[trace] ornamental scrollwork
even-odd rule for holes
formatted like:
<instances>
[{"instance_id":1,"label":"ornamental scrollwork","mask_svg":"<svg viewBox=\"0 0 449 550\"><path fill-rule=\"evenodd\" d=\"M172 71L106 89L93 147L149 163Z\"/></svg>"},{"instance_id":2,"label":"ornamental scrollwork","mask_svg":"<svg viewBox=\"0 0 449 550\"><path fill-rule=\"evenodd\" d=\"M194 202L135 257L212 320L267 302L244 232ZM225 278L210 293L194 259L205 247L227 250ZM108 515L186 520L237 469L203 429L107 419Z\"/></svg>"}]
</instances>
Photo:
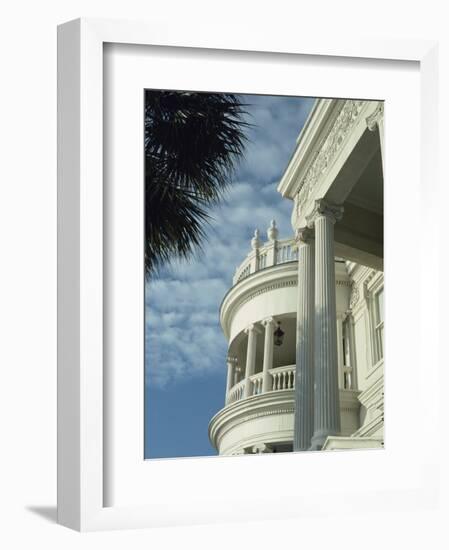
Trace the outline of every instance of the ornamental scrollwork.
<instances>
[{"instance_id":1,"label":"ornamental scrollwork","mask_svg":"<svg viewBox=\"0 0 449 550\"><path fill-rule=\"evenodd\" d=\"M353 283L351 288L350 303L350 308L352 309L358 303L360 296L360 292L358 286L354 283Z\"/></svg>"},{"instance_id":2,"label":"ornamental scrollwork","mask_svg":"<svg viewBox=\"0 0 449 550\"><path fill-rule=\"evenodd\" d=\"M341 148L351 129L357 121L365 103L364 101L346 100L343 105L334 123L331 127L321 146L315 155L308 169L299 186L296 202L296 208L299 209L307 200L310 196L317 182L325 173L333 162L337 153Z\"/></svg>"},{"instance_id":3,"label":"ornamental scrollwork","mask_svg":"<svg viewBox=\"0 0 449 550\"><path fill-rule=\"evenodd\" d=\"M378 126L379 122L383 117L384 109L384 104L383 102L379 102L375 110L370 116L366 118L366 122L367 126L370 131L375 131Z\"/></svg>"}]
</instances>

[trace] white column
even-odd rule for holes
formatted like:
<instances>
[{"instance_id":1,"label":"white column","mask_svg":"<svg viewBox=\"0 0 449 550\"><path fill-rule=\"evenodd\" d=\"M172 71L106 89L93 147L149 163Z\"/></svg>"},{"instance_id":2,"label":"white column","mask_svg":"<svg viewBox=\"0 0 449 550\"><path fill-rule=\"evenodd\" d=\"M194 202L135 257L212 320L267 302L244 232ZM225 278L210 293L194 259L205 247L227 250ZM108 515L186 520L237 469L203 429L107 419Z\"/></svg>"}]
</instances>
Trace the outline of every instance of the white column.
<instances>
[{"instance_id":1,"label":"white column","mask_svg":"<svg viewBox=\"0 0 449 550\"><path fill-rule=\"evenodd\" d=\"M273 318L264 319L263 323L265 329L264 351L263 366L262 393L266 393L272 389L272 379L271 375L269 371L273 368L273 352L274 332L275 322Z\"/></svg>"},{"instance_id":2,"label":"white column","mask_svg":"<svg viewBox=\"0 0 449 550\"><path fill-rule=\"evenodd\" d=\"M315 450L321 449L327 437L340 433L340 412L338 378L337 336L336 331L336 289L334 247L334 223L342 217L343 208L332 205L323 200L315 202L315 207L310 219L315 229L315 330L314 334L315 350L314 430L311 448Z\"/></svg>"},{"instance_id":3,"label":"white column","mask_svg":"<svg viewBox=\"0 0 449 550\"><path fill-rule=\"evenodd\" d=\"M228 401L229 392L234 384L234 370L235 362L236 362L234 358L228 357L227 362L227 376L226 393L225 400Z\"/></svg>"},{"instance_id":4,"label":"white column","mask_svg":"<svg viewBox=\"0 0 449 550\"><path fill-rule=\"evenodd\" d=\"M304 451L310 448L313 431L313 402L314 398L313 391L314 376L313 367L314 350L313 346L314 318L314 243L311 229L296 230L296 240L298 247L298 291L297 314L295 397L294 436L293 451Z\"/></svg>"},{"instance_id":5,"label":"white column","mask_svg":"<svg viewBox=\"0 0 449 550\"><path fill-rule=\"evenodd\" d=\"M248 340L247 353L245 375L246 383L245 381L244 399L252 395L252 384L250 378L255 372L256 352L258 330L254 324L251 324L245 331L248 335Z\"/></svg>"}]
</instances>

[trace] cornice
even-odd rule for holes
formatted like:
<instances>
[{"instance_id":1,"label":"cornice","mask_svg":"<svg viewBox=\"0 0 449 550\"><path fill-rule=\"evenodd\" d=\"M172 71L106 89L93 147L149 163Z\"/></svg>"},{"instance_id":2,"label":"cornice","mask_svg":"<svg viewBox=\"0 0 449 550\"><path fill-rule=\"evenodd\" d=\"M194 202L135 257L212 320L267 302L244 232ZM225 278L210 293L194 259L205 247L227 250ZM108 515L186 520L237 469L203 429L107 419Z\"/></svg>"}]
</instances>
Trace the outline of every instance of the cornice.
<instances>
[{"instance_id":1,"label":"cornice","mask_svg":"<svg viewBox=\"0 0 449 550\"><path fill-rule=\"evenodd\" d=\"M223 435L236 426L242 423L261 417L280 414L293 414L294 410L294 390L283 390L265 393L253 396L233 403L220 410L211 420L209 424L209 439L214 446L218 449L219 441Z\"/></svg>"},{"instance_id":2,"label":"cornice","mask_svg":"<svg viewBox=\"0 0 449 550\"><path fill-rule=\"evenodd\" d=\"M376 432L384 426L384 418L383 414L379 414L379 415L372 419L368 422L360 427L351 437L353 438L364 437L368 437L372 434Z\"/></svg>"},{"instance_id":3,"label":"cornice","mask_svg":"<svg viewBox=\"0 0 449 550\"><path fill-rule=\"evenodd\" d=\"M367 408L369 408L369 406L374 404L374 402L383 401L383 395L384 383L383 376L380 377L366 389L359 394L358 398L361 404Z\"/></svg>"},{"instance_id":4,"label":"cornice","mask_svg":"<svg viewBox=\"0 0 449 550\"><path fill-rule=\"evenodd\" d=\"M280 288L289 287L293 287L297 285L297 261L292 261L279 264L258 271L231 287L224 297L220 306L220 319L221 325L226 337L229 338L230 322L236 310L241 307L249 301L260 295Z\"/></svg>"},{"instance_id":5,"label":"cornice","mask_svg":"<svg viewBox=\"0 0 449 550\"><path fill-rule=\"evenodd\" d=\"M333 117L342 100L320 99L315 103L297 140L297 145L278 186L277 191L284 197L293 199L297 192L297 182L301 175L313 161L318 153L323 139L322 137L327 125L332 121Z\"/></svg>"},{"instance_id":6,"label":"cornice","mask_svg":"<svg viewBox=\"0 0 449 550\"><path fill-rule=\"evenodd\" d=\"M259 296L264 294L281 288L296 287L298 283L297 267L298 261L292 261L272 266L256 272L230 288L224 297L220 306L220 320L223 331L226 337L229 338L230 328L230 321L233 317L236 311L250 301ZM336 286L351 287L351 282L345 273L341 277L336 279Z\"/></svg>"},{"instance_id":7,"label":"cornice","mask_svg":"<svg viewBox=\"0 0 449 550\"><path fill-rule=\"evenodd\" d=\"M234 420L218 428L215 437L215 442L213 442L217 449L219 448L222 440L225 435L235 427L244 423L249 422L257 418L265 417L269 416L285 414L294 414L294 402L291 407L287 407L282 409L276 409L255 413L245 416L238 420Z\"/></svg>"}]
</instances>

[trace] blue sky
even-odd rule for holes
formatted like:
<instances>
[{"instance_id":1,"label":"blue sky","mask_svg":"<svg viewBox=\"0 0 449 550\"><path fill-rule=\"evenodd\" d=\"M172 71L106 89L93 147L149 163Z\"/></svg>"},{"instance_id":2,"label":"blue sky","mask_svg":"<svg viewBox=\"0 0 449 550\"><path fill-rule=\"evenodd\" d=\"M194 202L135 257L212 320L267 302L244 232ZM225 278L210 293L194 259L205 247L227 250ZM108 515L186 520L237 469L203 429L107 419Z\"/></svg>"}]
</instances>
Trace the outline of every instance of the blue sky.
<instances>
[{"instance_id":1,"label":"blue sky","mask_svg":"<svg viewBox=\"0 0 449 550\"><path fill-rule=\"evenodd\" d=\"M157 278L148 281L146 289L145 426L145 458L201 456L217 454L209 443L207 431L209 419L224 405L227 343L219 324L219 308L222 298L231 285L235 269L243 260L250 249L250 242L256 227L260 230L262 239L266 241L266 231L272 218L276 219L282 238L292 235L290 220L292 204L277 193L276 188L295 146L296 139L313 104L314 99L248 95L241 98L247 104L248 120L255 126L248 131L249 142L245 151L245 157L238 165L232 185L224 202L210 210L212 221L207 229L208 237L202 252L189 261L175 262L161 270Z\"/></svg>"}]
</instances>

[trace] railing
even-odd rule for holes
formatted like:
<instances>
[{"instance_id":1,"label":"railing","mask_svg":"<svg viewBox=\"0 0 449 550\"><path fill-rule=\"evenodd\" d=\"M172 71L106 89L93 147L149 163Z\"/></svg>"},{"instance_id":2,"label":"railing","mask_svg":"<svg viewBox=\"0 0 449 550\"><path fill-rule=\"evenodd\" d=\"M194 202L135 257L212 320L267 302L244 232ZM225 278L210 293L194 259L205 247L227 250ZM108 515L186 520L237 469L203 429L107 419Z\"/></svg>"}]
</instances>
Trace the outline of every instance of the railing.
<instances>
[{"instance_id":1,"label":"railing","mask_svg":"<svg viewBox=\"0 0 449 550\"><path fill-rule=\"evenodd\" d=\"M269 370L273 381L272 386L272 391L287 390L294 389L295 379L295 365L286 366L277 368Z\"/></svg>"},{"instance_id":2,"label":"railing","mask_svg":"<svg viewBox=\"0 0 449 550\"><path fill-rule=\"evenodd\" d=\"M294 389L295 377L295 364L271 369L267 372L269 372L271 378L271 382L269 386L269 392L288 390ZM246 379L243 379L231 388L227 397L226 403L229 404L242 400L244 397L246 383ZM250 377L250 396L259 395L263 393L262 389L263 383L263 373L260 372Z\"/></svg>"},{"instance_id":3,"label":"railing","mask_svg":"<svg viewBox=\"0 0 449 550\"><path fill-rule=\"evenodd\" d=\"M278 246L276 253L276 263L278 264L285 263L291 261L297 260L297 248L293 246L295 241L289 241L288 243L284 244Z\"/></svg>"},{"instance_id":4,"label":"railing","mask_svg":"<svg viewBox=\"0 0 449 550\"><path fill-rule=\"evenodd\" d=\"M237 268L233 280L234 285L246 278L250 275L258 271L275 265L297 260L297 251L294 239L286 239L282 240L277 240L269 241L258 248L252 250L244 261Z\"/></svg>"},{"instance_id":5,"label":"railing","mask_svg":"<svg viewBox=\"0 0 449 550\"><path fill-rule=\"evenodd\" d=\"M227 404L233 403L233 402L241 400L243 397L245 385L246 380L244 379L233 386L229 392L227 399Z\"/></svg>"},{"instance_id":6,"label":"railing","mask_svg":"<svg viewBox=\"0 0 449 550\"><path fill-rule=\"evenodd\" d=\"M250 395L257 395L262 393L262 392L263 373L258 373L250 377L251 385Z\"/></svg>"},{"instance_id":7,"label":"railing","mask_svg":"<svg viewBox=\"0 0 449 550\"><path fill-rule=\"evenodd\" d=\"M243 279L249 276L250 274L250 270L251 266L249 263L239 274L236 282L238 282Z\"/></svg>"}]
</instances>

